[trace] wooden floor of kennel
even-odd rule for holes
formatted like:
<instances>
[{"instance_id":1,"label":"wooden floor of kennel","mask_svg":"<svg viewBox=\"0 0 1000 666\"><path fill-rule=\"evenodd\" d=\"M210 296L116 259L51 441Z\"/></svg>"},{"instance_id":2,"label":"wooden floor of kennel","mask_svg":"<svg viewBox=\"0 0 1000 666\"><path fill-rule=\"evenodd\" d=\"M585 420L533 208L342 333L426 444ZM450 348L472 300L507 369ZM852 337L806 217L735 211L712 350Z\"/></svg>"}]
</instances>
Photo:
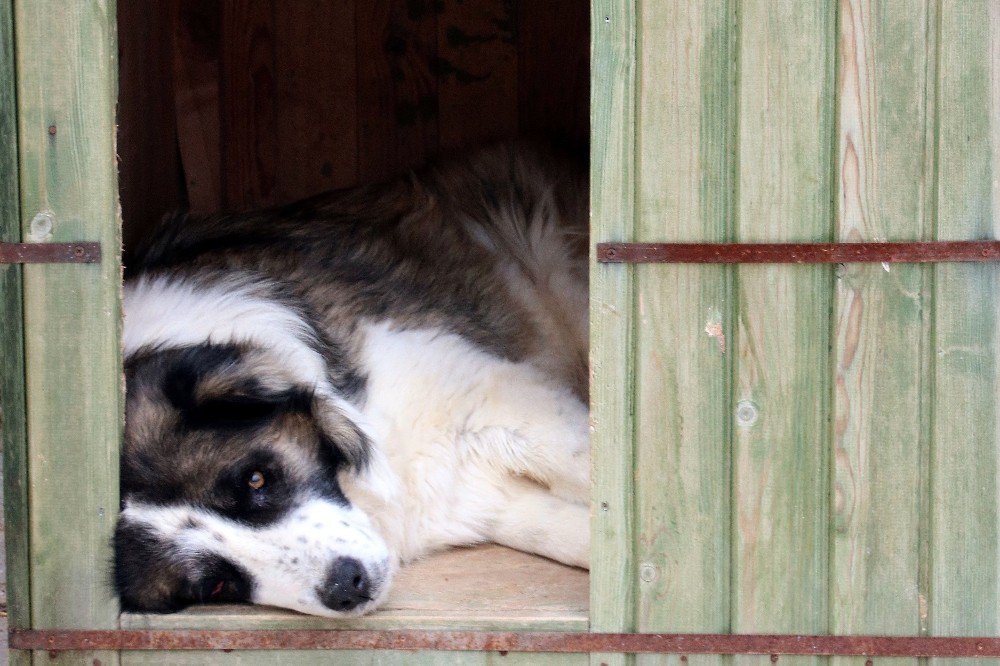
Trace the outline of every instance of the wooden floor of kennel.
<instances>
[{"instance_id":1,"label":"wooden floor of kennel","mask_svg":"<svg viewBox=\"0 0 1000 666\"><path fill-rule=\"evenodd\" d=\"M824 655L859 655L858 664L887 655L1000 657L1000 268L990 263L717 266L592 264L592 416L594 428L593 568L590 576L496 549L460 551L426 564L424 583L455 567L473 564L490 580L461 578L435 608L399 606L347 625L258 609L201 609L166 617L121 616L107 586L108 543L118 506L117 451L121 425L119 207L115 113L118 86L116 12L111 1L0 0L0 242L99 242L101 262L0 266L0 395L3 411L11 663L396 663L622 663L667 660L725 663L736 653L740 660L814 662ZM591 84L592 233L594 242L738 242L981 241L1000 237L1000 5L990 0L806 0L789 4L755 0L592 0ZM500 585L510 575L528 583Z\"/></svg>"}]
</instances>

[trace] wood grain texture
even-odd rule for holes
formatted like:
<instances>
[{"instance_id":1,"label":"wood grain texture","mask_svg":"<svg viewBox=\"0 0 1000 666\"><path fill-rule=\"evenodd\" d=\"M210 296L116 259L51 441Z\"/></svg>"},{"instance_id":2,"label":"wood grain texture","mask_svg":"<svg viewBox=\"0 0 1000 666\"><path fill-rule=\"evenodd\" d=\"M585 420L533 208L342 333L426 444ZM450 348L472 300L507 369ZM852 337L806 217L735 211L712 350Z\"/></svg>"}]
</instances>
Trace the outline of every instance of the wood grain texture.
<instances>
[{"instance_id":1,"label":"wood grain texture","mask_svg":"<svg viewBox=\"0 0 1000 666\"><path fill-rule=\"evenodd\" d=\"M638 574L634 554L634 513L633 350L634 302L632 266L598 265L592 253L590 265L591 385L592 465L591 629L595 631L633 631L635 627L635 599ZM635 115L634 109L636 17L633 3L626 0L594 0L591 5L592 36L591 107L593 132L590 183L592 240L629 241L634 239ZM618 664L627 661L623 655L595 655L591 659L591 664Z\"/></svg>"},{"instance_id":2,"label":"wood grain texture","mask_svg":"<svg viewBox=\"0 0 1000 666\"><path fill-rule=\"evenodd\" d=\"M3 479L7 620L8 628L30 628L29 534L25 394L24 349L22 311L22 267L17 265L0 265L0 354L0 442L3 448ZM13 43L13 17L11 0L0 0L0 241L17 242L21 240L19 209L17 142L16 72ZM30 652L12 651L6 655L13 666L28 665L31 660Z\"/></svg>"},{"instance_id":3,"label":"wood grain texture","mask_svg":"<svg viewBox=\"0 0 1000 666\"><path fill-rule=\"evenodd\" d=\"M735 351L734 526L733 629L735 633L771 632L820 633L827 631L829 482L828 450L830 309L831 267L741 266L738 270L739 325ZM831 239L831 190L833 130L833 58L835 34L835 6L818 0L783 4L754 0L739 3L739 22L738 241L743 242L819 242ZM811 663L811 658L795 658L792 663Z\"/></svg>"},{"instance_id":4,"label":"wood grain texture","mask_svg":"<svg viewBox=\"0 0 1000 666\"><path fill-rule=\"evenodd\" d=\"M118 2L118 24L127 27L119 33L120 50L118 122L119 186L124 224L123 239L126 247L132 247L139 239L157 226L164 216L179 209L183 200L183 174L177 140L173 74L174 64L174 44L173 29L174 1L160 0L154 2Z\"/></svg>"},{"instance_id":5,"label":"wood grain texture","mask_svg":"<svg viewBox=\"0 0 1000 666\"><path fill-rule=\"evenodd\" d=\"M220 68L221 0L175 0L174 29L174 54L173 65L175 109L179 148L183 164L188 206L191 211L205 213L218 211L223 204L220 112Z\"/></svg>"},{"instance_id":6,"label":"wood grain texture","mask_svg":"<svg viewBox=\"0 0 1000 666\"><path fill-rule=\"evenodd\" d=\"M222 3L220 99L223 208L230 210L247 210L276 203L277 163L278 150L276 128L276 88L274 64L274 22L275 2L266 0L227 0Z\"/></svg>"},{"instance_id":7,"label":"wood grain texture","mask_svg":"<svg viewBox=\"0 0 1000 666\"><path fill-rule=\"evenodd\" d=\"M930 631L935 635L997 635L1000 631L1000 508L998 474L1000 470L1000 410L998 406L1000 339L998 312L1000 305L1000 268L996 264L976 266L942 265L935 267L934 297L934 379L931 463L931 552ZM1000 6L990 0L940 3L937 129L937 238L1000 238Z\"/></svg>"},{"instance_id":8,"label":"wood grain texture","mask_svg":"<svg viewBox=\"0 0 1000 666\"><path fill-rule=\"evenodd\" d=\"M926 604L926 590L920 589L920 540L925 526L921 519L921 498L926 489L923 464L925 440L922 393L929 389L926 358L929 332L929 295L924 287L931 268L908 265L849 265L839 267L834 292L835 301L833 486L830 633L919 635L921 606ZM934 50L928 39L928 17L924 3L845 0L840 4L839 34L836 240L843 242L930 239L933 219L924 206L927 189L933 185L933 147L926 144L928 94L934 93L925 76ZM864 658L840 658L837 664L864 664Z\"/></svg>"},{"instance_id":9,"label":"wood grain texture","mask_svg":"<svg viewBox=\"0 0 1000 666\"><path fill-rule=\"evenodd\" d=\"M636 630L644 632L728 632L730 623L730 389L734 319L731 266L637 266L635 457L637 604ZM730 2L719 0L694 4L680 0L643 4L640 12L637 153L637 240L724 242L732 238L733 71L734 16ZM677 658L641 655L638 663L678 663ZM722 664L724 657L691 656L695 662Z\"/></svg>"},{"instance_id":10,"label":"wood grain texture","mask_svg":"<svg viewBox=\"0 0 1000 666\"><path fill-rule=\"evenodd\" d=\"M486 0L473 3L462 0L442 0L437 22L437 52L432 65L438 80L438 138L441 149L448 151L516 136L518 127L518 86L517 15L512 0Z\"/></svg>"},{"instance_id":11,"label":"wood grain texture","mask_svg":"<svg viewBox=\"0 0 1000 666\"><path fill-rule=\"evenodd\" d=\"M345 187L356 183L358 174L357 98L356 78L357 68L355 47L356 31L354 0L341 0L337 2L316 2L312 0L292 0L281 3L274 13L277 153L275 198L279 201L293 201L331 189Z\"/></svg>"},{"instance_id":12,"label":"wood grain texture","mask_svg":"<svg viewBox=\"0 0 1000 666\"><path fill-rule=\"evenodd\" d=\"M120 229L115 160L115 117L117 58L114 3L92 1L68 4L53 0L17 0L14 5L18 82L19 147L22 233L31 239L31 221L40 210L52 213L52 241L95 240L108 249L101 264L25 266L24 273L24 307L28 441L30 465L31 626L36 627L116 628L117 606L106 581L110 542L118 500L118 452L122 415L122 380L119 339L120 313ZM105 664L118 663L115 653L82 654L60 656L58 662L98 659Z\"/></svg>"},{"instance_id":13,"label":"wood grain texture","mask_svg":"<svg viewBox=\"0 0 1000 666\"><path fill-rule=\"evenodd\" d=\"M379 2L362 2L357 7L357 32L356 55L358 66L358 149L360 182L368 183L380 181L425 163L438 149L438 80L431 68L437 50L437 12L435 3L386 0Z\"/></svg>"}]
</instances>

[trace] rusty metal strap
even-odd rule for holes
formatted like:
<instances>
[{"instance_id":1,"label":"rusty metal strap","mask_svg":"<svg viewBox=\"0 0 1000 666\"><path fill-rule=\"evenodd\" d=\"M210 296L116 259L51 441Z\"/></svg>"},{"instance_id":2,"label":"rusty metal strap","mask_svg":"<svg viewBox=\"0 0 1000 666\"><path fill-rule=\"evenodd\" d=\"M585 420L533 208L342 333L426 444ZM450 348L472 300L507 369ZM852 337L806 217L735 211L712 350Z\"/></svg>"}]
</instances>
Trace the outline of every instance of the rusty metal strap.
<instances>
[{"instance_id":1,"label":"rusty metal strap","mask_svg":"<svg viewBox=\"0 0 1000 666\"><path fill-rule=\"evenodd\" d=\"M29 263L98 263L101 258L101 244L96 242L54 243L13 243L1 242L0 247L0 264Z\"/></svg>"},{"instance_id":2,"label":"rusty metal strap","mask_svg":"<svg viewBox=\"0 0 1000 666\"><path fill-rule=\"evenodd\" d=\"M419 650L582 653L591 652L629 653L798 655L841 655L878 657L1000 657L1000 637L816 636L790 635L646 634L626 634L567 632L530 632L310 630L22 630L14 629L9 632L9 647L15 649L58 651L80 650Z\"/></svg>"},{"instance_id":3,"label":"rusty metal strap","mask_svg":"<svg viewBox=\"0 0 1000 666\"><path fill-rule=\"evenodd\" d=\"M597 248L597 260L602 263L698 263L721 264L750 263L836 263L877 262L896 263L950 262L977 262L1000 261L1000 241L935 241L931 242L825 243L772 243L750 244L731 243L715 244L689 243L598 243Z\"/></svg>"}]
</instances>

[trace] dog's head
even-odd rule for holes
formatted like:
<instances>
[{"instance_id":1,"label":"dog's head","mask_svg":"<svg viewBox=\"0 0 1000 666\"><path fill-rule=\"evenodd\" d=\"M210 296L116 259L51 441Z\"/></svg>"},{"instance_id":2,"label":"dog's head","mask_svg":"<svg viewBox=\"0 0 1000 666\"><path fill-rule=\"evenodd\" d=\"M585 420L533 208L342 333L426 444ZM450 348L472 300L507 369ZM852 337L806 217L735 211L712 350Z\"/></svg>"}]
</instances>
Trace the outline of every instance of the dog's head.
<instances>
[{"instance_id":1,"label":"dog's head","mask_svg":"<svg viewBox=\"0 0 1000 666\"><path fill-rule=\"evenodd\" d=\"M115 583L124 610L170 612L196 602L242 601L280 606L318 615L357 614L375 607L387 592L395 563L366 516L344 497L337 476L363 470L371 453L369 435L361 415L345 395L358 390L358 379L331 360L331 351L302 312L280 298L270 283L232 281L210 285L161 278L141 280L126 287L125 312L126 427L121 461L122 509L115 535Z\"/></svg>"}]
</instances>

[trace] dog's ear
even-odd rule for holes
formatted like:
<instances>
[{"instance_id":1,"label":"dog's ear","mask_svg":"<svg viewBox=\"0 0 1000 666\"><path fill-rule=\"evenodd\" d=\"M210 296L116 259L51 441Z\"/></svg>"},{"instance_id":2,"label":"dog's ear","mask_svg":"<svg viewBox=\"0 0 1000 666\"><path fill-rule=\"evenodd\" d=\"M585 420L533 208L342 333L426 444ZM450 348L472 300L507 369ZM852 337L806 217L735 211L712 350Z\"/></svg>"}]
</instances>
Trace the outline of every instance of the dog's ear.
<instances>
[{"instance_id":1,"label":"dog's ear","mask_svg":"<svg viewBox=\"0 0 1000 666\"><path fill-rule=\"evenodd\" d=\"M347 401L333 393L320 389L314 393L313 414L320 431L321 440L328 453L341 461L354 471L361 471L366 468L371 458L372 451L371 430L361 412Z\"/></svg>"}]
</instances>

